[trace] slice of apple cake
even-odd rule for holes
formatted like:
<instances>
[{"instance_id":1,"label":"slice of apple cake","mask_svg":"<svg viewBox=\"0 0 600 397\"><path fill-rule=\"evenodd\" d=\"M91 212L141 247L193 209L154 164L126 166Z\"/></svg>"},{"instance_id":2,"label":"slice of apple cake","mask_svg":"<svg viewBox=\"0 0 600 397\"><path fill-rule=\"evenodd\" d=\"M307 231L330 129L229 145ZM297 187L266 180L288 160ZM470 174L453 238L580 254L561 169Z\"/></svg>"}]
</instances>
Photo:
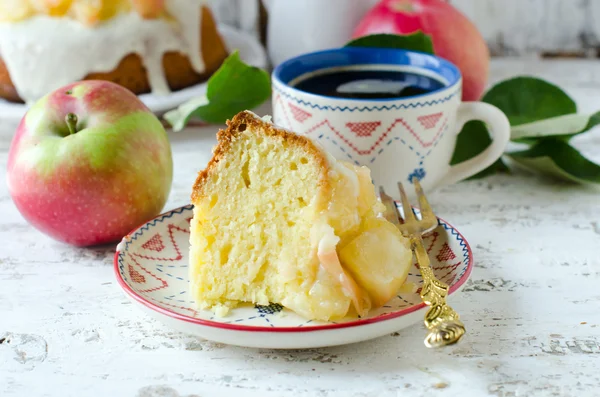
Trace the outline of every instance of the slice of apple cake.
<instances>
[{"instance_id":1,"label":"slice of apple cake","mask_svg":"<svg viewBox=\"0 0 600 397\"><path fill-rule=\"evenodd\" d=\"M245 110L228 122L228 128L218 133L218 144L206 169L200 172L193 188L192 201L195 206L191 229L190 287L192 295L201 308L211 308L220 316L240 302L250 302L262 305L278 303L309 319L327 320L340 318L350 313L366 314L370 308L382 305L395 296L406 278L412 259L409 243L392 224L379 216L384 206L377 200L368 169L335 159L306 137L281 129Z\"/></svg>"}]
</instances>

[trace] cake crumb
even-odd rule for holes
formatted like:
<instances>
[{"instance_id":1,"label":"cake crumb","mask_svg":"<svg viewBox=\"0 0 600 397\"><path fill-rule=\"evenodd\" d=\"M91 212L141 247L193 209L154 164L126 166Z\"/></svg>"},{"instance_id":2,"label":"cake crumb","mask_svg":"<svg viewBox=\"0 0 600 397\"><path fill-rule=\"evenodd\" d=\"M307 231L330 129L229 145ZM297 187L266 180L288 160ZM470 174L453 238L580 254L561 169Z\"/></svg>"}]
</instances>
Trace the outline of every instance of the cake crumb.
<instances>
[{"instance_id":1,"label":"cake crumb","mask_svg":"<svg viewBox=\"0 0 600 397\"><path fill-rule=\"evenodd\" d=\"M224 317L229 313L230 309L228 306L224 305L218 305L214 307L214 312L216 317Z\"/></svg>"}]
</instances>

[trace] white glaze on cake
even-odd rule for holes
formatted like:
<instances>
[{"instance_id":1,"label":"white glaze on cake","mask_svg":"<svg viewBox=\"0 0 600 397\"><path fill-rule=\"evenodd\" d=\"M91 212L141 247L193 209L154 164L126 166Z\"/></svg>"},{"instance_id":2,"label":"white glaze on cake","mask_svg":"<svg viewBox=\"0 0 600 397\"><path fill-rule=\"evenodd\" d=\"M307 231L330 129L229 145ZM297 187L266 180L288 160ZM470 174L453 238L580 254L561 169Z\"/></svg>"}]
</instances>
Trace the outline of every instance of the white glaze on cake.
<instances>
[{"instance_id":1,"label":"white glaze on cake","mask_svg":"<svg viewBox=\"0 0 600 397\"><path fill-rule=\"evenodd\" d=\"M162 65L163 55L167 52L179 52L187 55L195 72L204 73L205 67L200 50L201 14L205 0L166 0L166 6L170 19L165 18L150 20L142 19L136 12L121 14L94 27L89 27L69 18L56 18L40 15L15 23L0 23L0 54L6 65L19 96L29 103L64 85L77 81L94 72L109 72L115 69L123 58L132 52L140 56L146 69L152 92L156 94L166 94L170 92Z\"/></svg>"}]
</instances>

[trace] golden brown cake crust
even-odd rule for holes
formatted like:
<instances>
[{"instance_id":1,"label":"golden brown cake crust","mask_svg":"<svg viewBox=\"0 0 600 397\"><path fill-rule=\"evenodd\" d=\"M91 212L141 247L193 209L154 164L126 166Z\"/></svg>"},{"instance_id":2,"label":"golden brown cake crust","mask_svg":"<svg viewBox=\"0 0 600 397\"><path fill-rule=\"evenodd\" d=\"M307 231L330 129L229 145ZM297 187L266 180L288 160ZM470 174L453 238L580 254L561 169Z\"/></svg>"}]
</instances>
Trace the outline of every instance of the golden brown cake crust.
<instances>
[{"instance_id":1,"label":"golden brown cake crust","mask_svg":"<svg viewBox=\"0 0 600 397\"><path fill-rule=\"evenodd\" d=\"M324 189L324 192L330 193L331 189L328 177L329 167L329 162L325 154L308 138L277 127L273 124L262 120L253 113L246 111L242 111L227 121L227 129L221 130L217 133L218 144L213 150L213 155L206 168L199 172L198 176L194 184L191 199L194 204L203 196L202 192L209 176L218 163L225 157L232 143L244 131L249 127L261 130L264 136L275 137L280 137L292 146L301 147L316 161L321 170L321 174L320 179L317 183Z\"/></svg>"},{"instance_id":2,"label":"golden brown cake crust","mask_svg":"<svg viewBox=\"0 0 600 397\"><path fill-rule=\"evenodd\" d=\"M188 57L184 54L173 52L165 53L163 57L163 67L169 87L174 91L197 84L208 79L221 65L228 54L224 43L218 32L215 21L211 12L207 7L203 7L201 18L201 44L202 54L206 67L204 72L200 74L195 72ZM84 77L83 80L107 80L121 85L138 95L150 92L151 88L141 57L136 54L127 54L113 71L106 73L91 73ZM23 102L19 96L4 62L0 56L0 97L13 102Z\"/></svg>"},{"instance_id":3,"label":"golden brown cake crust","mask_svg":"<svg viewBox=\"0 0 600 397\"><path fill-rule=\"evenodd\" d=\"M7 68L4 62L0 56L0 97L12 102L23 102L19 96L12 82Z\"/></svg>"}]
</instances>

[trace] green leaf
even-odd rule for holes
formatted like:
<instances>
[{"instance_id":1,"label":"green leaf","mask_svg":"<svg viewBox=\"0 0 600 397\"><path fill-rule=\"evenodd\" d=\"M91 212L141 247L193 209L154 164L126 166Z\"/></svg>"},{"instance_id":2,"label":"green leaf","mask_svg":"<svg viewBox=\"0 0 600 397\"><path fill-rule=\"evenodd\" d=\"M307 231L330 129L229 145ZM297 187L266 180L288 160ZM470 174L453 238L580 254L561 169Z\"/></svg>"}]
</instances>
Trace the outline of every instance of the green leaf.
<instances>
[{"instance_id":1,"label":"green leaf","mask_svg":"<svg viewBox=\"0 0 600 397\"><path fill-rule=\"evenodd\" d=\"M527 76L521 76L500 82L491 88L481 100L497 107L507 115L512 126L511 131L511 139L517 141L528 143L535 143L540 137L549 136L568 138L575 134L585 132L600 122L600 114L595 114L591 116L579 116L575 114L577 110L575 102L563 91L558 87L541 79ZM490 144L491 140L484 123L480 123L468 130L467 123L459 135L453 159L456 162L471 158L480 153ZM485 176L498 171L505 171L508 167L500 160L475 177Z\"/></svg>"},{"instance_id":2,"label":"green leaf","mask_svg":"<svg viewBox=\"0 0 600 397\"><path fill-rule=\"evenodd\" d=\"M406 50L423 52L431 54L434 54L433 44L430 36L419 31L408 35L384 34L375 34L361 37L351 41L345 45L348 47L366 47L389 48L402 49Z\"/></svg>"},{"instance_id":3,"label":"green leaf","mask_svg":"<svg viewBox=\"0 0 600 397\"><path fill-rule=\"evenodd\" d=\"M548 138L541 140L536 144L527 150L509 153L510 158L524 167L537 172L564 180L580 183L600 183L600 166L587 159L565 141L560 139Z\"/></svg>"},{"instance_id":4,"label":"green leaf","mask_svg":"<svg viewBox=\"0 0 600 397\"><path fill-rule=\"evenodd\" d=\"M577 110L575 102L563 91L557 86L538 78L523 76L503 81L490 89L481 100L497 107L507 115L512 126L520 125L554 117L575 113Z\"/></svg>"},{"instance_id":5,"label":"green leaf","mask_svg":"<svg viewBox=\"0 0 600 397\"><path fill-rule=\"evenodd\" d=\"M484 123L478 120L473 120L466 123L458 136L455 150L452 158L450 164L454 165L473 158L487 148L493 142ZM474 179L484 177L497 172L507 172L508 168L502 159L498 159L493 165L468 179Z\"/></svg>"},{"instance_id":6,"label":"green leaf","mask_svg":"<svg viewBox=\"0 0 600 397\"><path fill-rule=\"evenodd\" d=\"M168 112L163 116L176 132L183 129L191 117L197 117L209 123L221 124L241 111L254 108L270 98L271 92L270 76L267 72L259 68L247 65L241 60L236 50L228 57L217 71L212 75L207 84L207 92L205 97L195 98L181 105L176 109Z\"/></svg>"},{"instance_id":7,"label":"green leaf","mask_svg":"<svg viewBox=\"0 0 600 397\"><path fill-rule=\"evenodd\" d=\"M176 109L170 111L164 114L164 119L172 126L174 131L179 131L183 129L194 114L195 110L203 106L207 106L209 102L207 96L203 96L196 98L194 98L186 102L181 105Z\"/></svg>"},{"instance_id":8,"label":"green leaf","mask_svg":"<svg viewBox=\"0 0 600 397\"><path fill-rule=\"evenodd\" d=\"M511 128L511 139L525 143L530 142L535 142L535 138L551 136L560 137L568 139L575 135L588 131L600 123L600 111L591 115L573 114L551 118L531 123L524 124Z\"/></svg>"}]
</instances>

